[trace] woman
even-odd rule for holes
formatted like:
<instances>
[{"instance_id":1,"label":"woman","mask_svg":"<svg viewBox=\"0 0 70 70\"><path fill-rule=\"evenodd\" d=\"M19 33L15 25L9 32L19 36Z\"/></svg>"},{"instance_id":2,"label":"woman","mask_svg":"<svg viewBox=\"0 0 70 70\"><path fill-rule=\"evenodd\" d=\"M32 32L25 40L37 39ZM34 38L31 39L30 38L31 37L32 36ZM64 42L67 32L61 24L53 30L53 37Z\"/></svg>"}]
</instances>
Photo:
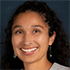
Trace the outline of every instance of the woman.
<instances>
[{"instance_id":1,"label":"woman","mask_svg":"<svg viewBox=\"0 0 70 70\"><path fill-rule=\"evenodd\" d=\"M7 36L6 37L5 43L6 49L4 57L3 55L2 64L2 68L5 69L17 69L34 70L69 70L70 68L65 66L69 66L67 58L68 60L69 56L69 45L66 39L66 35L62 27L62 22L57 18L56 13L47 6L46 3L42 2L34 1L28 1L26 2L17 9L13 15L8 23L7 27L5 31Z\"/></svg>"}]
</instances>

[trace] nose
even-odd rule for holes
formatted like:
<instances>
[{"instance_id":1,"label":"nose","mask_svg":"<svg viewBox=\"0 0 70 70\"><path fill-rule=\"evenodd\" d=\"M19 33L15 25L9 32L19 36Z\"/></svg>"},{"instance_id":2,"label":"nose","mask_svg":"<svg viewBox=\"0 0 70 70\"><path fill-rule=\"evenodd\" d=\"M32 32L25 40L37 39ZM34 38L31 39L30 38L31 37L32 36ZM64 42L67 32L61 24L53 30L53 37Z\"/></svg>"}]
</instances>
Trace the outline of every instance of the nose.
<instances>
[{"instance_id":1,"label":"nose","mask_svg":"<svg viewBox=\"0 0 70 70\"><path fill-rule=\"evenodd\" d=\"M32 44L32 38L33 38L31 34L25 34L24 39L24 45L28 46L28 45Z\"/></svg>"}]
</instances>

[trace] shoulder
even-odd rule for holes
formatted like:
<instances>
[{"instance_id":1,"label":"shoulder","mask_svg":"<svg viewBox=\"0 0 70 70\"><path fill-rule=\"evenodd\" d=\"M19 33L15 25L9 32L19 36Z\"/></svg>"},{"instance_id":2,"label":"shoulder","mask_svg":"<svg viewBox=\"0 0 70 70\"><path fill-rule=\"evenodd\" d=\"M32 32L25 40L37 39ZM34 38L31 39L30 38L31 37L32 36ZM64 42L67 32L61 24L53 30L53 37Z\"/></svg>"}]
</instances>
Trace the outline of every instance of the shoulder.
<instances>
[{"instance_id":1,"label":"shoulder","mask_svg":"<svg viewBox=\"0 0 70 70\"><path fill-rule=\"evenodd\" d=\"M48 70L70 70L70 67L68 67L61 65L57 63L54 63L50 69Z\"/></svg>"}]
</instances>

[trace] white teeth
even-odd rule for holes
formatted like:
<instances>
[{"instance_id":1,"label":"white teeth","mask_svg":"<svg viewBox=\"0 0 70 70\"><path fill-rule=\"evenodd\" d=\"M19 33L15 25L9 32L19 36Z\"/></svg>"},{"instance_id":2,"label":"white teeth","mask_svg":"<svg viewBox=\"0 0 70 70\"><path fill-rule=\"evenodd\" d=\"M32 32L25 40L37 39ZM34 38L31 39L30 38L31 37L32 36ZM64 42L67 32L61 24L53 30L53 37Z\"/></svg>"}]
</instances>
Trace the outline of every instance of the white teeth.
<instances>
[{"instance_id":1,"label":"white teeth","mask_svg":"<svg viewBox=\"0 0 70 70\"><path fill-rule=\"evenodd\" d=\"M22 51L29 53L30 52L36 50L36 48L28 49L23 49L22 47Z\"/></svg>"}]
</instances>

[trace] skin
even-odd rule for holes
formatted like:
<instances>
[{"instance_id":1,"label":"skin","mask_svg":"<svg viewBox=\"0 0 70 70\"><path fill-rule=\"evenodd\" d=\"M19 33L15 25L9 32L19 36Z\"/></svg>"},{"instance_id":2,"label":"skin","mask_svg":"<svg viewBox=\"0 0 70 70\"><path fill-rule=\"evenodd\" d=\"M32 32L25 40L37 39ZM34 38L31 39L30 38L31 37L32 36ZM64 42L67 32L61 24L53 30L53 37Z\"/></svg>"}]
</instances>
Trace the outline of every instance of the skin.
<instances>
[{"instance_id":1,"label":"skin","mask_svg":"<svg viewBox=\"0 0 70 70\"><path fill-rule=\"evenodd\" d=\"M55 37L55 34L56 36L55 31L52 37L49 37L49 32L48 34L49 26L47 25L45 25L45 23L41 16L37 13L35 12L28 12L24 13L20 13L16 18L14 21L14 23L12 27L12 42L13 48L18 57L22 60L25 68L25 70L38 70L36 69L41 70L45 69L43 70L48 70L52 65L52 63L48 61L47 57L47 53L48 47L50 44L51 46L54 41ZM21 50L19 49L22 48L30 48L33 47L38 47L38 48L33 54L29 55L27 55L23 54Z\"/></svg>"}]
</instances>

